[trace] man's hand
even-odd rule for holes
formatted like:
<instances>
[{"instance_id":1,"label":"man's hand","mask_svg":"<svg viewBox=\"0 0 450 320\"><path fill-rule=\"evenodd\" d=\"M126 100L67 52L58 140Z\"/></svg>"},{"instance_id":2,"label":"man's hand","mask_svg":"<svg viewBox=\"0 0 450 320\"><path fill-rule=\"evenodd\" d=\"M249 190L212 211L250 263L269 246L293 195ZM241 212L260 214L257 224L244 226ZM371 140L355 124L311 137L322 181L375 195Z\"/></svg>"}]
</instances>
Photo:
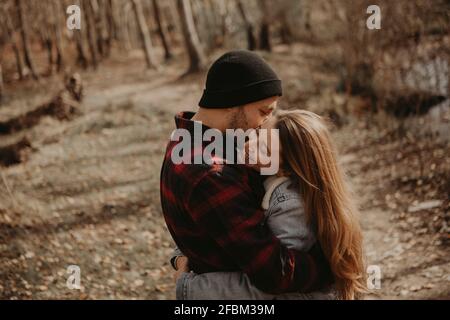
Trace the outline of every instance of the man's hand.
<instances>
[{"instance_id":1,"label":"man's hand","mask_svg":"<svg viewBox=\"0 0 450 320\"><path fill-rule=\"evenodd\" d=\"M180 274L186 273L190 271L189 266L189 262L188 258L184 256L177 257L175 265L177 270L174 275L174 278L175 284L179 278L182 275Z\"/></svg>"}]
</instances>

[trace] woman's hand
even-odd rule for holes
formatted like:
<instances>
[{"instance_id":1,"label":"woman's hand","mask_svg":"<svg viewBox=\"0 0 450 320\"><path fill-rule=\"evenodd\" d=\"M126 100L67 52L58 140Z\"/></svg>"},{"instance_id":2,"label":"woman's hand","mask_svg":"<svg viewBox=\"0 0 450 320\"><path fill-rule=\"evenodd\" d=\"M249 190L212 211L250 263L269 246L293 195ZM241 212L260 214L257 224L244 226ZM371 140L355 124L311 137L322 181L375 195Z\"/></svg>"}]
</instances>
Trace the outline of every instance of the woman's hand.
<instances>
[{"instance_id":1,"label":"woman's hand","mask_svg":"<svg viewBox=\"0 0 450 320\"><path fill-rule=\"evenodd\" d=\"M187 257L185 256L180 256L176 259L175 264L175 266L177 270L174 275L174 279L175 283L176 283L181 274L186 273L190 271L189 266L189 261Z\"/></svg>"}]
</instances>

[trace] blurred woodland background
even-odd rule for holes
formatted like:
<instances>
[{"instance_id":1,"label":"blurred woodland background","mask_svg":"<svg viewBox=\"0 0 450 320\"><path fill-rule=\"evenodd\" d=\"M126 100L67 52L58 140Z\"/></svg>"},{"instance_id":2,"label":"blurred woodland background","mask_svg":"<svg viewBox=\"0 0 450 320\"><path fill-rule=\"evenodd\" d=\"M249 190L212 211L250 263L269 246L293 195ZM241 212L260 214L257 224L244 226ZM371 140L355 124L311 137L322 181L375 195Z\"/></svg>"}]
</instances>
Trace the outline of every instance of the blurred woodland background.
<instances>
[{"instance_id":1,"label":"blurred woodland background","mask_svg":"<svg viewBox=\"0 0 450 320\"><path fill-rule=\"evenodd\" d=\"M311 110L332 119L334 137L338 145L343 165L350 177L360 204L368 265L379 265L382 273L381 288L373 291L367 298L404 299L450 299L449 217L450 205L449 2L444 0L352 1L344 0L55 0L0 0L0 299L174 299L172 271L168 261L173 244L162 217L159 200L159 172L166 143L174 126L173 115L181 110L195 110L203 89L205 74L210 63L226 51L237 48L255 50L271 64L283 80L285 94L280 103L281 108L299 108ZM81 267L81 290L67 289L67 266L73 264ZM74 4L81 7L81 30L67 29L67 7ZM381 29L369 30L366 25L368 5L378 5L381 10Z\"/></svg>"}]
</instances>

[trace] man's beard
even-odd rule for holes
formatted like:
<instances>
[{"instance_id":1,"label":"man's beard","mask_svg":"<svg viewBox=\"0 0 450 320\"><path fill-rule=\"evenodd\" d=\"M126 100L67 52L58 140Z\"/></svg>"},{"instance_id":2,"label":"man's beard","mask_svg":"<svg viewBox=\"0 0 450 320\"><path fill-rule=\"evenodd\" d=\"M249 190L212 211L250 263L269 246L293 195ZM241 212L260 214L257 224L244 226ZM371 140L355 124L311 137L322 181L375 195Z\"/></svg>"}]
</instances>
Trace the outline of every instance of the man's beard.
<instances>
[{"instance_id":1,"label":"man's beard","mask_svg":"<svg viewBox=\"0 0 450 320\"><path fill-rule=\"evenodd\" d=\"M243 109L243 107L236 107L238 108L237 112L233 113L231 116L228 127L230 129L242 129L245 131L250 128L249 127L248 121L245 113Z\"/></svg>"}]
</instances>

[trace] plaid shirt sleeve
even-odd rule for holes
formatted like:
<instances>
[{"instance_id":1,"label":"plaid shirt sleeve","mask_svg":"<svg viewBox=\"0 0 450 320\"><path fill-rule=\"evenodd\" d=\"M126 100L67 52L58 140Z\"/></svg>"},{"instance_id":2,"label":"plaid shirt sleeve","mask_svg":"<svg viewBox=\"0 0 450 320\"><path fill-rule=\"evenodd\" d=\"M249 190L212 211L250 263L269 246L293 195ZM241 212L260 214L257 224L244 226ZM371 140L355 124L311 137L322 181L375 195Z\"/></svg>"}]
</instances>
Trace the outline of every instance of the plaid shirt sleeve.
<instances>
[{"instance_id":1,"label":"plaid shirt sleeve","mask_svg":"<svg viewBox=\"0 0 450 320\"><path fill-rule=\"evenodd\" d=\"M264 223L264 212L259 207L255 207L256 202L251 189L239 176L222 171L211 171L197 180L185 202L185 207L197 225L209 235L228 255L241 270L248 275L254 285L259 289L268 293L278 294L288 292L310 292L321 288L325 285L324 281L329 278L329 271L320 248L313 248L309 253L290 250L283 246Z\"/></svg>"}]
</instances>

